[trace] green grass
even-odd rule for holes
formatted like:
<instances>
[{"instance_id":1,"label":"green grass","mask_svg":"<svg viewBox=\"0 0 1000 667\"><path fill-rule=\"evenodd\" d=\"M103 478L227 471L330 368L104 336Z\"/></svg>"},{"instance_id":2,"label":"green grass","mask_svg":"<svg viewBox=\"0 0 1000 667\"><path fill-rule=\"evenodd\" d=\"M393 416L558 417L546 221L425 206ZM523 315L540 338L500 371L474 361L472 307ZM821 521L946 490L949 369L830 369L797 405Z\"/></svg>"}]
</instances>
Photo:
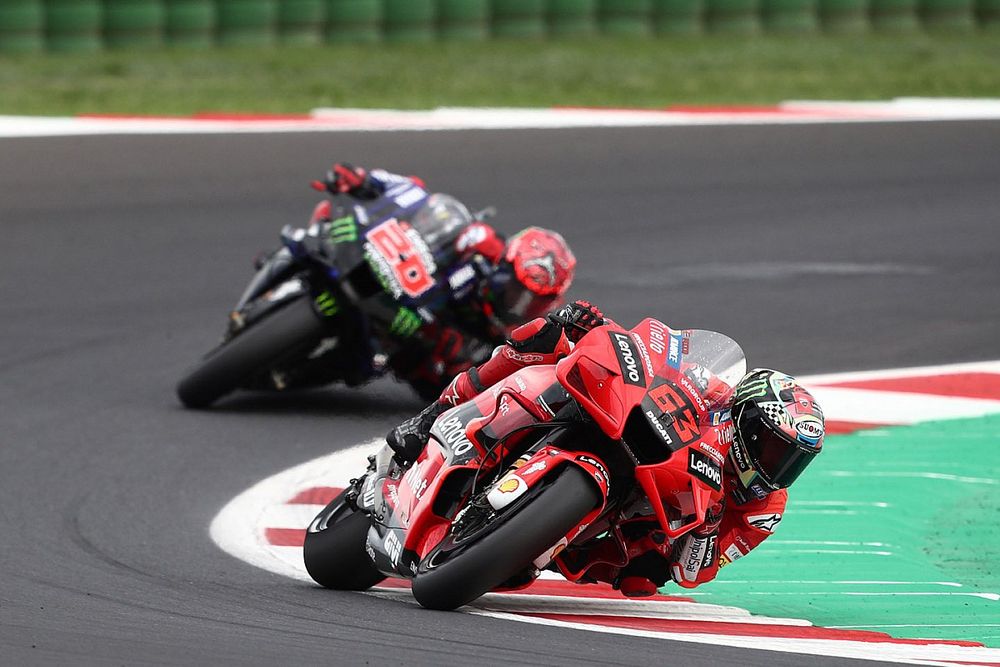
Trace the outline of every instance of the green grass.
<instances>
[{"instance_id":1,"label":"green grass","mask_svg":"<svg viewBox=\"0 0 1000 667\"><path fill-rule=\"evenodd\" d=\"M601 39L573 42L490 42L486 43L154 52L65 55L0 56L0 114L151 113L182 114L204 110L303 113L315 107L424 108L451 105L551 106L580 105L659 107L674 104L766 104L788 99L885 99L897 96L1000 97L1000 35L978 33L969 35L836 37L718 37L628 41Z\"/></svg>"},{"instance_id":2,"label":"green grass","mask_svg":"<svg viewBox=\"0 0 1000 667\"><path fill-rule=\"evenodd\" d=\"M690 592L668 585L663 592L691 596L700 602L738 606L763 615L809 619L817 625L879 631L898 637L925 637L984 642L987 646L1000 647L996 593L1000 593L1000 435L1000 413L980 418L932 422L829 436L818 458L789 491L788 507L775 534L752 553L720 570L717 580Z\"/></svg>"}]
</instances>

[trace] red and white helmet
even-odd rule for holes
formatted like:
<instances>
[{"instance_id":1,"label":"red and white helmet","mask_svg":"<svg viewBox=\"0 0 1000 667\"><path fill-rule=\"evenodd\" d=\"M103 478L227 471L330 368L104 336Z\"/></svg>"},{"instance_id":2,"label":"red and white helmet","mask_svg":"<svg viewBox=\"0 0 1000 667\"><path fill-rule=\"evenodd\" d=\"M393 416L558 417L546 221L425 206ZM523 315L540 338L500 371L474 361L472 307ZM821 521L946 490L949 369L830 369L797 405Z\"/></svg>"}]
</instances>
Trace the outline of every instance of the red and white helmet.
<instances>
[{"instance_id":1,"label":"red and white helmet","mask_svg":"<svg viewBox=\"0 0 1000 667\"><path fill-rule=\"evenodd\" d=\"M576 259L563 237L557 232L537 227L529 227L509 239L491 284L492 296L497 315L508 324L527 322L546 313L561 302L561 298L571 285L575 273Z\"/></svg>"}]
</instances>

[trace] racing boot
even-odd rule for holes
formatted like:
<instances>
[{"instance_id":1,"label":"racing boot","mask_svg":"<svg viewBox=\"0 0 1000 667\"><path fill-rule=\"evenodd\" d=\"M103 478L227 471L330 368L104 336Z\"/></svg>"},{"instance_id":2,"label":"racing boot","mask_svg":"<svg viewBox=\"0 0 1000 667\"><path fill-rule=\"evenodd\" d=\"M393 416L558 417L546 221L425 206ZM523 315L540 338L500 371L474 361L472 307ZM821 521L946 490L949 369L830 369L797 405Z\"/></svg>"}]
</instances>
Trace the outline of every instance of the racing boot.
<instances>
[{"instance_id":1,"label":"racing boot","mask_svg":"<svg viewBox=\"0 0 1000 667\"><path fill-rule=\"evenodd\" d=\"M417 415L404 421L389 432L386 436L386 442L393 451L400 464L405 466L415 461L422 451L428 441L431 428L437 417L451 407L448 403L434 402Z\"/></svg>"},{"instance_id":2,"label":"racing boot","mask_svg":"<svg viewBox=\"0 0 1000 667\"><path fill-rule=\"evenodd\" d=\"M659 592L655 583L646 577L632 575L623 577L620 581L618 585L620 591L624 596L632 598L637 597L647 597L655 595Z\"/></svg>"}]
</instances>

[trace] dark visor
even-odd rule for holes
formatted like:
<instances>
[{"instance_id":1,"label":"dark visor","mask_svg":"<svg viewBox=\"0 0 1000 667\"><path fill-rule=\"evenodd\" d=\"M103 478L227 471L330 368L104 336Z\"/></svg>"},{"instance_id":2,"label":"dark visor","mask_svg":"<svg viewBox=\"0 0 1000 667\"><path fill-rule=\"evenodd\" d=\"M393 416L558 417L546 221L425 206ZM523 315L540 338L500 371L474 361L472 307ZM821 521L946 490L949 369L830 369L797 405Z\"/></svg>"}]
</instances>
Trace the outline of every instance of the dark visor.
<instances>
[{"instance_id":1,"label":"dark visor","mask_svg":"<svg viewBox=\"0 0 1000 667\"><path fill-rule=\"evenodd\" d=\"M811 461L817 451L795 442L787 435L765 425L765 417L760 409L752 403L745 403L737 418L736 434L747 453L754 468L765 482L774 489L785 488L791 485Z\"/></svg>"},{"instance_id":2,"label":"dark visor","mask_svg":"<svg viewBox=\"0 0 1000 667\"><path fill-rule=\"evenodd\" d=\"M513 276L509 268L502 266L494 278L494 285L500 293L497 300L498 314L508 324L527 322L548 312L554 303L560 298L556 295L541 295L529 289Z\"/></svg>"}]
</instances>

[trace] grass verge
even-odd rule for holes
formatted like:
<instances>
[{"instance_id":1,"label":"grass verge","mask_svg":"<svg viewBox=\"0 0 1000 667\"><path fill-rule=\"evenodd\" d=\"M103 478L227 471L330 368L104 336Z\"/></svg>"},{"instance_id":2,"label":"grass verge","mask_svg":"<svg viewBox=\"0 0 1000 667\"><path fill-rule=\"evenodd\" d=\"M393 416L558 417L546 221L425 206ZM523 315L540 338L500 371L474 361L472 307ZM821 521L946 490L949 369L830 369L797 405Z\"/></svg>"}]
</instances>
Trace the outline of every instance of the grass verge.
<instances>
[{"instance_id":1,"label":"grass verge","mask_svg":"<svg viewBox=\"0 0 1000 667\"><path fill-rule=\"evenodd\" d=\"M660 107L673 104L766 104L788 99L885 99L897 96L1000 97L1000 40L993 34L918 36L827 37L707 37L665 40L594 40L558 42L496 41L478 44L395 45L265 49L224 49L205 51L112 52L89 55L0 56L0 114L65 114L87 113L182 114L208 110L296 113L323 106L385 108L428 108L451 105L539 107L569 105Z\"/></svg>"}]
</instances>

